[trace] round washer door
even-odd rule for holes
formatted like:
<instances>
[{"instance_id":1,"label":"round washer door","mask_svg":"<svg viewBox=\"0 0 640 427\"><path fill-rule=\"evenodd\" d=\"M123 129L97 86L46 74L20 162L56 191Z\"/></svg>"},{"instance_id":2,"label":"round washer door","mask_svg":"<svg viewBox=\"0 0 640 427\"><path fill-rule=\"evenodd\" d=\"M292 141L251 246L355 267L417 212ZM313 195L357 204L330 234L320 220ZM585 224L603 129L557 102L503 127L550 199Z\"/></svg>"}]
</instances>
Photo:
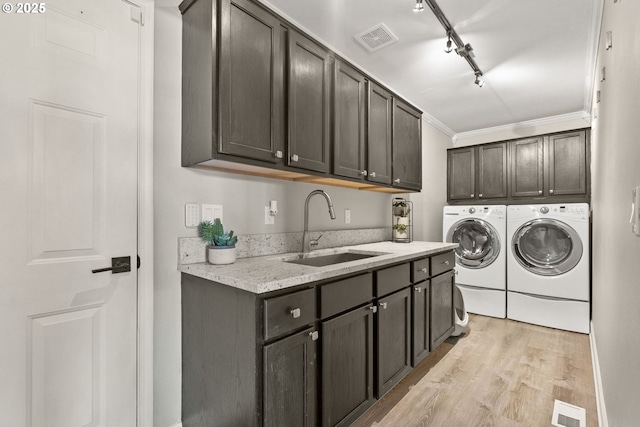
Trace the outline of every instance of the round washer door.
<instances>
[{"instance_id":1,"label":"round washer door","mask_svg":"<svg viewBox=\"0 0 640 427\"><path fill-rule=\"evenodd\" d=\"M465 267L475 269L483 268L493 263L499 254L500 250L500 238L495 228L487 222L480 219L469 218L458 221L450 228L447 234L446 242L457 243L460 245L455 249L456 257L456 262Z\"/></svg>"},{"instance_id":2,"label":"round washer door","mask_svg":"<svg viewBox=\"0 0 640 427\"><path fill-rule=\"evenodd\" d=\"M522 267L538 275L549 276L559 275L567 272L577 265L583 255L583 247L580 237L574 229L561 221L550 219L536 219L526 223L517 230L512 239L512 249L515 258Z\"/></svg>"}]
</instances>

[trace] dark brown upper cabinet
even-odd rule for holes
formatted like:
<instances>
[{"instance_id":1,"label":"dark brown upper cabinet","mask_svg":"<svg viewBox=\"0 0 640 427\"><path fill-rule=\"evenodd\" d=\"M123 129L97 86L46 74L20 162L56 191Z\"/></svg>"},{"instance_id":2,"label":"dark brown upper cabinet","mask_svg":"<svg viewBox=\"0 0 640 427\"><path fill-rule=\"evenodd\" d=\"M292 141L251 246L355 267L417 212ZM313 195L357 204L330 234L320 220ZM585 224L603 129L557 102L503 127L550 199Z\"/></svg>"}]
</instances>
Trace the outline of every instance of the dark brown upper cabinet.
<instances>
[{"instance_id":1,"label":"dark brown upper cabinet","mask_svg":"<svg viewBox=\"0 0 640 427\"><path fill-rule=\"evenodd\" d=\"M364 75L352 67L336 59L334 69L334 106L333 110L334 126L333 149L333 174L353 178L364 178L367 174L365 163L365 131L366 83Z\"/></svg>"},{"instance_id":2,"label":"dark brown upper cabinet","mask_svg":"<svg viewBox=\"0 0 640 427\"><path fill-rule=\"evenodd\" d=\"M547 143L548 160L547 177L548 187L547 192L550 197L560 197L574 195L587 195L589 188L589 174L588 149L587 133L583 130L568 133L549 135Z\"/></svg>"},{"instance_id":3,"label":"dark brown upper cabinet","mask_svg":"<svg viewBox=\"0 0 640 427\"><path fill-rule=\"evenodd\" d=\"M329 166L330 122L330 110L331 58L329 52L310 39L295 31L289 30L288 95L288 131L288 165L319 172L328 172Z\"/></svg>"},{"instance_id":4,"label":"dark brown upper cabinet","mask_svg":"<svg viewBox=\"0 0 640 427\"><path fill-rule=\"evenodd\" d=\"M410 105L401 100L394 98L393 103L393 133L392 144L393 186L396 187L420 191L422 184L422 178L421 129L421 113Z\"/></svg>"},{"instance_id":5,"label":"dark brown upper cabinet","mask_svg":"<svg viewBox=\"0 0 640 427\"><path fill-rule=\"evenodd\" d=\"M486 144L448 150L447 181L448 201L453 204L458 203L479 203L488 199L493 203L508 203L515 204L530 203L589 202L590 194L589 163L589 129L579 130Z\"/></svg>"},{"instance_id":6,"label":"dark brown upper cabinet","mask_svg":"<svg viewBox=\"0 0 640 427\"><path fill-rule=\"evenodd\" d=\"M391 184L392 180L392 163L391 159L392 145L392 123L393 97L391 93L375 83L370 81L368 85L367 146L367 153L368 181L384 184Z\"/></svg>"},{"instance_id":7,"label":"dark brown upper cabinet","mask_svg":"<svg viewBox=\"0 0 640 427\"><path fill-rule=\"evenodd\" d=\"M513 141L511 141L511 197L535 197L543 195L543 185L544 181L543 174L543 157L544 136Z\"/></svg>"},{"instance_id":8,"label":"dark brown upper cabinet","mask_svg":"<svg viewBox=\"0 0 640 427\"><path fill-rule=\"evenodd\" d=\"M283 149L279 123L283 110L282 87L282 56L280 38L281 25L277 18L249 0L227 0L221 2L220 78L220 152L274 163L278 161Z\"/></svg>"},{"instance_id":9,"label":"dark brown upper cabinet","mask_svg":"<svg viewBox=\"0 0 640 427\"><path fill-rule=\"evenodd\" d=\"M467 200L475 198L475 185L476 147L464 147L462 148L452 149L447 152L448 163L447 167L448 177L447 181L448 187L447 192L449 201L458 200Z\"/></svg>"}]
</instances>

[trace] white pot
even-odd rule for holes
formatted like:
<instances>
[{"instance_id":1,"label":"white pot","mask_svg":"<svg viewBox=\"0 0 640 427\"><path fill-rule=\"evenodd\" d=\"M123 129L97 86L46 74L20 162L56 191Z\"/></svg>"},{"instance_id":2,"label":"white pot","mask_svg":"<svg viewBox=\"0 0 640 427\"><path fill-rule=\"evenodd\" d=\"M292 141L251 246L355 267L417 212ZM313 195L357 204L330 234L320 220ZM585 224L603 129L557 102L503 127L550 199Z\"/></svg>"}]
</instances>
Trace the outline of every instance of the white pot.
<instances>
[{"instance_id":1,"label":"white pot","mask_svg":"<svg viewBox=\"0 0 640 427\"><path fill-rule=\"evenodd\" d=\"M212 264L219 265L224 265L233 263L236 259L236 253L235 246L207 246L208 254L208 262Z\"/></svg>"},{"instance_id":2,"label":"white pot","mask_svg":"<svg viewBox=\"0 0 640 427\"><path fill-rule=\"evenodd\" d=\"M395 223L398 224L403 224L408 226L409 224L409 217L396 217L395 219Z\"/></svg>"},{"instance_id":3,"label":"white pot","mask_svg":"<svg viewBox=\"0 0 640 427\"><path fill-rule=\"evenodd\" d=\"M398 230L393 230L395 239L407 239L408 235L407 234L407 230L402 231Z\"/></svg>"}]
</instances>

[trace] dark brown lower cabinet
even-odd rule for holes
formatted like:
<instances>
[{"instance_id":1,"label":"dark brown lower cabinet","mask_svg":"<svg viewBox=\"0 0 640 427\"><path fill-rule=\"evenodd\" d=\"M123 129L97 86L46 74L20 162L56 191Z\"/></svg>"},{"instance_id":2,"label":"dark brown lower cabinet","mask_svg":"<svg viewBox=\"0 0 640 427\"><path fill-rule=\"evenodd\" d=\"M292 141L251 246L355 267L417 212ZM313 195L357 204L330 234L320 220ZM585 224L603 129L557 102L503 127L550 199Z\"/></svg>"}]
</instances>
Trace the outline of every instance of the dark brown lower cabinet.
<instances>
[{"instance_id":1,"label":"dark brown lower cabinet","mask_svg":"<svg viewBox=\"0 0 640 427\"><path fill-rule=\"evenodd\" d=\"M271 344L264 346L263 350L264 364L264 427L298 426L303 427L316 427L316 380L318 372L316 352L318 335L314 328L310 328Z\"/></svg>"},{"instance_id":2,"label":"dark brown lower cabinet","mask_svg":"<svg viewBox=\"0 0 640 427\"><path fill-rule=\"evenodd\" d=\"M454 313L453 298L454 272L451 270L431 279L431 290L430 294L431 302L430 325L430 349L432 351L451 335L454 329Z\"/></svg>"},{"instance_id":3,"label":"dark brown lower cabinet","mask_svg":"<svg viewBox=\"0 0 640 427\"><path fill-rule=\"evenodd\" d=\"M322 341L322 427L348 426L367 410L374 403L373 378L373 306L370 304L364 307L353 310L330 320L323 321L321 329Z\"/></svg>"},{"instance_id":4,"label":"dark brown lower cabinet","mask_svg":"<svg viewBox=\"0 0 640 427\"><path fill-rule=\"evenodd\" d=\"M412 323L413 327L412 348L412 366L416 366L430 354L429 328L430 308L429 283L428 279L412 286L413 293L412 298Z\"/></svg>"},{"instance_id":5,"label":"dark brown lower cabinet","mask_svg":"<svg viewBox=\"0 0 640 427\"><path fill-rule=\"evenodd\" d=\"M376 353L377 357L377 398L381 397L402 379L411 369L411 299L410 288L405 288L386 297L378 300Z\"/></svg>"}]
</instances>

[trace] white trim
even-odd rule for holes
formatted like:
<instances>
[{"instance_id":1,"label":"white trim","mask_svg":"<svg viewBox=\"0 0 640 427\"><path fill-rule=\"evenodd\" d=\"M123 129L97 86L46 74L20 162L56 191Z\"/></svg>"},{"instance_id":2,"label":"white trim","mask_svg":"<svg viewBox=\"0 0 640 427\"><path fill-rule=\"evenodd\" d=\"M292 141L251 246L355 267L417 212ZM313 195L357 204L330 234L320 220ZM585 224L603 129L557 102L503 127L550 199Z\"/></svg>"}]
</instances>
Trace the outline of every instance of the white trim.
<instances>
[{"instance_id":1,"label":"white trim","mask_svg":"<svg viewBox=\"0 0 640 427\"><path fill-rule=\"evenodd\" d=\"M608 420L606 412L604 396L598 354L593 323L591 320L590 329L590 335L589 333L591 351L593 371L595 387L597 411L598 411L598 423L600 427L608 427Z\"/></svg>"},{"instance_id":2,"label":"white trim","mask_svg":"<svg viewBox=\"0 0 640 427\"><path fill-rule=\"evenodd\" d=\"M578 111L576 112L553 116L532 120L476 130L467 132L457 133L452 138L454 145L458 142L464 139L474 138L480 136L501 132L518 130L520 131L525 128L530 128L558 123L573 120L583 120L585 123L585 127L589 127L591 122L591 118L590 114L584 111Z\"/></svg>"},{"instance_id":3,"label":"white trim","mask_svg":"<svg viewBox=\"0 0 640 427\"><path fill-rule=\"evenodd\" d=\"M603 1L596 0L592 2L593 7L591 19L591 25L589 26L588 43L586 63L585 89L584 94L584 111L591 111L593 100L593 94L597 63L598 48L601 29L604 5Z\"/></svg>"},{"instance_id":4,"label":"white trim","mask_svg":"<svg viewBox=\"0 0 640 427\"><path fill-rule=\"evenodd\" d=\"M455 132L447 126L431 115L427 112L423 112L422 119L424 122L430 125L449 137L453 138L455 136Z\"/></svg>"},{"instance_id":5,"label":"white trim","mask_svg":"<svg viewBox=\"0 0 640 427\"><path fill-rule=\"evenodd\" d=\"M124 0L140 7L142 12L142 22L140 26L139 101L139 110L138 123L139 127L138 158L138 254L141 260L141 266L138 272L138 299L137 303L138 321L137 354L137 427L153 427L153 315L154 311L153 278L154 265L153 240L153 100L154 76L154 0Z\"/></svg>"},{"instance_id":6,"label":"white trim","mask_svg":"<svg viewBox=\"0 0 640 427\"><path fill-rule=\"evenodd\" d=\"M183 427L182 422L179 422L175 424L170 427Z\"/></svg>"}]
</instances>

